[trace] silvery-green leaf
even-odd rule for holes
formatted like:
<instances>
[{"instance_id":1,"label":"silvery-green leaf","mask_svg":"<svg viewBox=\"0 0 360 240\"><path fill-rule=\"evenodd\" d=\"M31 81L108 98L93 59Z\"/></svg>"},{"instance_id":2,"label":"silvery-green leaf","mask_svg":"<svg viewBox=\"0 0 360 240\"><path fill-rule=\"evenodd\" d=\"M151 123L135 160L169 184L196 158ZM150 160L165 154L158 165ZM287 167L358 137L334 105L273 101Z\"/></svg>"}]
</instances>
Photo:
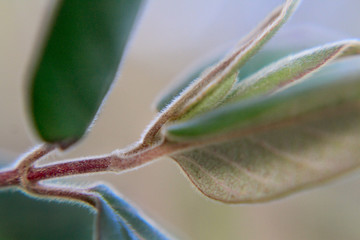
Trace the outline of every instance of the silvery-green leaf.
<instances>
[{"instance_id":1,"label":"silvery-green leaf","mask_svg":"<svg viewBox=\"0 0 360 240\"><path fill-rule=\"evenodd\" d=\"M230 95L227 100L229 103L224 106L209 112L203 116L181 123L170 125L167 129L167 134L170 139L182 139L202 137L236 127L240 124L239 120L247 117L255 113L255 109L249 108L251 112L238 114L230 118L221 115L225 112L231 113L233 110L226 110L234 108L242 109L242 107L255 105L267 106L271 102L269 99L260 97L270 94L276 94L279 90L283 90L292 86L294 87L306 79L310 86L315 86L319 83L318 79L308 79L312 74L328 64L336 60L346 56L360 54L360 42L355 40L349 40L334 43L307 50L293 56L287 57L275 63L268 66L239 83L235 88L235 92ZM284 112L273 116L265 115L268 118L287 117L288 112ZM313 105L320 104L327 101L332 98L328 97L323 100L311 103ZM322 84L324 85L331 84L333 78L329 75L329 79ZM206 116L217 116L220 121L216 121ZM264 114L267 109L259 109L260 113ZM231 102L235 102L227 107ZM207 126L212 123L212 127ZM294 89L295 92L299 90Z\"/></svg>"},{"instance_id":2,"label":"silvery-green leaf","mask_svg":"<svg viewBox=\"0 0 360 240\"><path fill-rule=\"evenodd\" d=\"M258 70L275 61L291 53L295 50L301 50L300 48L292 46L293 47L281 48L275 48L265 49L261 51L247 61L238 73L237 81L240 81L247 77ZM216 60L211 61L211 65L207 62L202 64L201 66L197 66L184 74L180 79L177 79L177 84L170 89L160 97L156 103L156 110L160 112L162 110L168 105L170 104L173 99L177 96L186 88L196 79L200 77L201 73L210 66L219 61L217 57Z\"/></svg>"},{"instance_id":3,"label":"silvery-green leaf","mask_svg":"<svg viewBox=\"0 0 360 240\"><path fill-rule=\"evenodd\" d=\"M220 57L219 57L212 61L208 61L187 72L185 76L181 76L180 79L176 79L176 84L170 88L165 92L157 100L155 104L155 107L156 111L160 112L164 109L182 92L196 79L200 77L201 73L219 61Z\"/></svg>"},{"instance_id":4,"label":"silvery-green leaf","mask_svg":"<svg viewBox=\"0 0 360 240\"><path fill-rule=\"evenodd\" d=\"M227 95L233 87L237 79L237 77L238 73L234 73L234 74L224 81L217 86L217 88L209 90L210 92L203 93L206 95L205 97L201 96L198 97L203 99L200 101L196 98L193 100L195 104L186 111L188 112L183 113L183 114L179 120L182 121L189 119L195 116L215 108L222 103L222 101Z\"/></svg>"},{"instance_id":5,"label":"silvery-green leaf","mask_svg":"<svg viewBox=\"0 0 360 240\"><path fill-rule=\"evenodd\" d=\"M167 101L162 101L161 106L168 105L165 109L163 109L166 115L171 116L170 119L175 120L181 118L183 114L187 113L189 109L200 102L204 98L213 92L213 90L219 86L231 76L253 56L277 31L288 19L291 15L300 1L298 0L287 0L285 3L276 9L253 31L250 34L240 41L233 51L225 57L222 61L207 69L201 74L199 78L195 80L186 88L169 104L167 105Z\"/></svg>"},{"instance_id":6,"label":"silvery-green leaf","mask_svg":"<svg viewBox=\"0 0 360 240\"><path fill-rule=\"evenodd\" d=\"M321 26L307 25L294 26L293 28L285 29L281 31L262 49L247 61L241 68L238 75L238 82L239 82L266 66L278 60L291 54L329 42L348 37L328 29L325 29ZM220 54L215 54L217 55L211 58L194 65L179 76L175 81L172 87L167 90L156 102L156 110L160 112L162 110L177 96L196 79L200 77L201 73L208 68L213 65L221 59Z\"/></svg>"},{"instance_id":7,"label":"silvery-green leaf","mask_svg":"<svg viewBox=\"0 0 360 240\"><path fill-rule=\"evenodd\" d=\"M349 171L359 166L360 147L358 142L360 130L360 59L347 59L321 71L311 76L308 80L274 94L251 98L227 105L182 123L171 125L166 129L167 141L174 143L187 143L191 148L171 155L179 164L199 190L209 197L225 202L249 202L269 200L322 182Z\"/></svg>"},{"instance_id":8,"label":"silvery-green leaf","mask_svg":"<svg viewBox=\"0 0 360 240\"><path fill-rule=\"evenodd\" d=\"M228 100L231 101L238 101L247 98L264 94L268 94L291 86L300 82L308 77L316 71L335 60L351 55L355 55L360 53L360 41L354 40L347 40L333 43L310 49L299 53L295 55L291 55L276 62L262 69L240 82L234 87L233 92Z\"/></svg>"}]
</instances>

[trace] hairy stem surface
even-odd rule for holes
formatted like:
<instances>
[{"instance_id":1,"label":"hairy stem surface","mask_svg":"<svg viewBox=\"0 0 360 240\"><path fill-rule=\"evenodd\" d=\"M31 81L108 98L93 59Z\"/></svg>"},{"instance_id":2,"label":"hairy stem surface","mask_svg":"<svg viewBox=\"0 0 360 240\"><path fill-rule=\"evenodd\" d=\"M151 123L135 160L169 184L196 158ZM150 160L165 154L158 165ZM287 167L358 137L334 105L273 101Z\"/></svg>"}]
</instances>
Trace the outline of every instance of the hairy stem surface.
<instances>
[{"instance_id":1,"label":"hairy stem surface","mask_svg":"<svg viewBox=\"0 0 360 240\"><path fill-rule=\"evenodd\" d=\"M97 157L93 157L65 162L56 163L37 167L30 165L26 167L27 170L25 175L28 182L35 185L37 182L49 179L84 174L103 172L118 172L138 167L160 157L185 147L187 147L179 144L172 144L166 142L154 148L146 150L142 152L128 156L126 153L118 153L116 152L106 156ZM0 172L0 187L16 186L21 185L22 177L24 177L23 165L21 162L17 168Z\"/></svg>"}]
</instances>

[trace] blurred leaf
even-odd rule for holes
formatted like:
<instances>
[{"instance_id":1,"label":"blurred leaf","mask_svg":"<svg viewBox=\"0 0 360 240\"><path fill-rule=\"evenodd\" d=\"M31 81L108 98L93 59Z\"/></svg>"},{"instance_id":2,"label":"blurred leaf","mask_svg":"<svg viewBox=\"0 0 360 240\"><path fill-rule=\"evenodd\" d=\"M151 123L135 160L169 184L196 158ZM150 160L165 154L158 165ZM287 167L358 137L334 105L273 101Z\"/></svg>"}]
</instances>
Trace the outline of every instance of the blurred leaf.
<instances>
[{"instance_id":1,"label":"blurred leaf","mask_svg":"<svg viewBox=\"0 0 360 240\"><path fill-rule=\"evenodd\" d=\"M167 129L167 140L171 142L192 143L192 150L178 153L172 155L196 186L207 196L225 202L248 202L269 200L302 188L322 182L359 166L360 147L358 143L360 128L360 60L350 59L336 64L330 68L323 69L295 87L291 87L277 93L247 99L223 106L186 122L170 125Z\"/></svg>"},{"instance_id":2,"label":"blurred leaf","mask_svg":"<svg viewBox=\"0 0 360 240\"><path fill-rule=\"evenodd\" d=\"M183 115L187 113L192 107L213 93L214 89L218 88L225 81L234 74L267 42L288 19L291 15L300 1L296 0L287 0L285 3L276 9L253 31L250 34L240 41L233 51L221 61L203 72L200 77L191 82L182 92L181 88L187 84L181 84L181 87L175 89L161 99L158 108L161 109L165 106L168 106L168 108L172 113L167 112L168 115L172 115L171 119L174 120L181 119ZM170 98L178 93L179 90L180 92L177 99L170 104L169 103ZM190 81L187 79L186 83Z\"/></svg>"},{"instance_id":3,"label":"blurred leaf","mask_svg":"<svg viewBox=\"0 0 360 240\"><path fill-rule=\"evenodd\" d=\"M32 198L16 190L10 189L0 191L0 239L8 240L13 239L24 239L29 240L50 239L54 240L75 239L92 239L93 214L86 208L72 203L60 202Z\"/></svg>"},{"instance_id":4,"label":"blurred leaf","mask_svg":"<svg viewBox=\"0 0 360 240\"><path fill-rule=\"evenodd\" d=\"M57 8L45 42L31 79L30 88L30 99L31 113L37 130L44 141L68 144L81 138L93 120L114 79L127 42L141 4L142 0L135 0L129 1L125 0L113 1L107 0L103 1L61 0Z\"/></svg>"},{"instance_id":5,"label":"blurred leaf","mask_svg":"<svg viewBox=\"0 0 360 240\"><path fill-rule=\"evenodd\" d=\"M165 240L169 238L160 232L157 228L151 225L149 221L139 214L137 210L125 201L117 196L107 187L103 185L100 185L92 189L93 191L101 195L102 199L101 206L102 204L102 208L99 214L97 226L99 226L98 231L102 234L100 239L133 239L132 236L134 233L142 239ZM108 236L118 236L118 238L111 238ZM122 238L119 236L125 236ZM135 239L139 239L136 236Z\"/></svg>"},{"instance_id":6,"label":"blurred leaf","mask_svg":"<svg viewBox=\"0 0 360 240\"><path fill-rule=\"evenodd\" d=\"M97 239L116 240L120 239L123 240L136 240L138 239L135 235L122 219L111 207L103 198L100 198L99 202L97 218L96 219L96 233Z\"/></svg>"}]
</instances>

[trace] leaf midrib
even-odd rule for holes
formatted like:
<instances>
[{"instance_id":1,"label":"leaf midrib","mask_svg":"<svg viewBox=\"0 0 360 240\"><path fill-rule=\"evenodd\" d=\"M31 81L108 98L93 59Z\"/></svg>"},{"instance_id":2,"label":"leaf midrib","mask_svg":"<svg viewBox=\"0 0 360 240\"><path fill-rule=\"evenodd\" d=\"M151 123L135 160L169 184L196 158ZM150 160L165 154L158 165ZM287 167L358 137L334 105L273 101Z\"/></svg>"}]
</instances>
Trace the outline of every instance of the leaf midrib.
<instances>
[{"instance_id":1,"label":"leaf midrib","mask_svg":"<svg viewBox=\"0 0 360 240\"><path fill-rule=\"evenodd\" d=\"M360 100L355 102L350 102L339 104L335 107L331 106L318 111L311 111L310 113L302 114L302 116L296 116L274 122L254 127L250 127L249 129L243 129L236 131L236 129L232 129L222 134L207 135L196 139L190 139L185 141L177 142L167 138L164 144L167 145L171 145L175 146L179 144L182 146L174 147L173 152L167 154L175 154L180 152L198 148L203 146L216 144L218 143L227 142L238 138L247 137L251 135L293 125L304 122L309 121L317 120L321 118L326 118L331 116L340 115L344 113L348 113L355 110L353 108L360 108Z\"/></svg>"}]
</instances>

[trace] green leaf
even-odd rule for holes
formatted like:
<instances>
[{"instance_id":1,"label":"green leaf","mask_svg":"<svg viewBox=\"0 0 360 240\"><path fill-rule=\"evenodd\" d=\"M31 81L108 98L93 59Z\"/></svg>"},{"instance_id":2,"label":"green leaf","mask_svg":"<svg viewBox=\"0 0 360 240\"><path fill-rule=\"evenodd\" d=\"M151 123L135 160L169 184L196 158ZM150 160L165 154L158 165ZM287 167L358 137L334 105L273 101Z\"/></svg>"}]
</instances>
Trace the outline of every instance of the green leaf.
<instances>
[{"instance_id":1,"label":"green leaf","mask_svg":"<svg viewBox=\"0 0 360 240\"><path fill-rule=\"evenodd\" d=\"M339 36L338 32L333 32L320 27L315 27L312 25L307 25L299 27L299 26L283 30L260 51L248 60L240 70L237 78L239 82L268 65L276 61L293 53L322 44L325 42L330 42L341 37L344 38L344 36ZM162 110L177 96L196 79L199 78L202 72L219 61L222 57L214 57L212 61L207 60L200 64L198 64L182 74L179 79L177 79L176 84L161 96L156 103L156 110L160 112Z\"/></svg>"},{"instance_id":2,"label":"green leaf","mask_svg":"<svg viewBox=\"0 0 360 240\"><path fill-rule=\"evenodd\" d=\"M271 64L263 69L245 79L237 84L234 88L232 93L230 93L229 101L237 101L254 96L258 96L271 93L297 84L313 73L331 62L350 55L355 55L360 53L360 42L356 40L348 40L334 43L307 50L295 55L284 58L275 63Z\"/></svg>"},{"instance_id":3,"label":"green leaf","mask_svg":"<svg viewBox=\"0 0 360 240\"><path fill-rule=\"evenodd\" d=\"M232 88L236 82L238 73L234 73L234 74L224 81L216 88L204 93L206 95L201 101L197 101L197 99L195 99L194 104L188 108L187 112L183 113L183 114L180 119L177 120L182 121L183 121L205 112L214 108L222 103L222 101Z\"/></svg>"},{"instance_id":4,"label":"green leaf","mask_svg":"<svg viewBox=\"0 0 360 240\"><path fill-rule=\"evenodd\" d=\"M268 109L274 105L278 104L283 95L275 94L288 88L300 83L324 66L342 57L360 53L360 41L351 40L349 41L343 41L307 50L293 56L288 57L268 66L239 83L235 89L235 93L231 94L227 100L230 103L236 101L234 104L227 104L203 115L181 123L170 125L167 129L167 135L169 139L182 141L188 139L201 138L208 135L213 135L235 127L237 128L246 122L255 123L259 117L269 119L276 119L280 120L294 114L302 114L309 109L315 108L319 105L334 100L330 96L320 100L315 97L314 102L305 101L303 107L291 111L278 112L276 115L267 113ZM329 76L328 81L315 81L319 79L306 80L310 86L308 91L321 83L326 86L328 83L330 88L333 77ZM275 98L261 98L268 94L273 94ZM293 89L290 93L298 93L299 89ZM342 80L340 78L335 80Z\"/></svg>"},{"instance_id":5,"label":"green leaf","mask_svg":"<svg viewBox=\"0 0 360 240\"><path fill-rule=\"evenodd\" d=\"M51 202L47 199L37 199L28 196L18 190L10 189L0 191L0 239L24 239L29 240L50 239L54 240L75 239L92 239L93 223L94 216L88 208L71 203L52 201Z\"/></svg>"},{"instance_id":6,"label":"green leaf","mask_svg":"<svg viewBox=\"0 0 360 240\"><path fill-rule=\"evenodd\" d=\"M169 95L164 98L168 100L161 100L160 108L167 105L166 109L163 109L163 115L170 116L170 120L176 120L181 119L183 115L187 113L193 106L199 103L213 93L215 89L222 85L224 81L225 81L234 74L267 42L288 19L291 15L300 1L296 0L287 0L285 3L276 9L252 32L238 43L234 50L221 61L212 67L206 70L185 89L169 104L168 103ZM174 95L174 91L169 94Z\"/></svg>"},{"instance_id":7,"label":"green leaf","mask_svg":"<svg viewBox=\"0 0 360 240\"><path fill-rule=\"evenodd\" d=\"M47 142L58 143L65 145L81 138L91 124L114 80L130 34L140 7L143 0L96 1L62 0L57 7L38 60L30 80L29 93L31 114L37 130L43 140Z\"/></svg>"},{"instance_id":8,"label":"green leaf","mask_svg":"<svg viewBox=\"0 0 360 240\"><path fill-rule=\"evenodd\" d=\"M349 59L322 70L296 86L274 94L246 100L225 106L184 123L168 127L168 141L178 141L191 143L191 149L170 155L175 159L199 190L211 198L221 201L234 203L264 201L279 197L307 187L315 185L351 170L359 166L360 147L359 143L360 123L360 59ZM170 135L180 129L180 125L188 127L182 129L182 133L186 132L186 138ZM213 132L212 128L224 130L215 135L201 135L200 132ZM225 125L232 126L224 131Z\"/></svg>"},{"instance_id":9,"label":"green leaf","mask_svg":"<svg viewBox=\"0 0 360 240\"><path fill-rule=\"evenodd\" d=\"M143 239L163 240L170 239L162 233L146 219L133 207L125 201L117 196L107 187L103 185L100 185L93 188L92 190L97 193L101 195L102 203L102 209L99 214L98 223L101 228L97 230L104 233L102 234L115 234L113 235L119 234L120 229L131 229L134 233L131 232L131 234L135 234ZM111 239L109 238L99 238L102 239ZM121 238L115 238L118 239L123 239Z\"/></svg>"},{"instance_id":10,"label":"green leaf","mask_svg":"<svg viewBox=\"0 0 360 240\"><path fill-rule=\"evenodd\" d=\"M97 239L116 240L120 239L125 240L136 240L138 239L135 235L120 216L116 214L116 212L111 207L105 199L99 197L99 202L97 208L98 211L96 221L96 233Z\"/></svg>"},{"instance_id":11,"label":"green leaf","mask_svg":"<svg viewBox=\"0 0 360 240\"><path fill-rule=\"evenodd\" d=\"M295 50L293 49L301 50L298 46L293 47L279 49L277 48L264 49L258 53L247 62L244 65L239 72L237 78L238 82L242 80L258 70L275 61L289 54ZM185 89L196 79L200 77L201 73L215 63L219 61L217 58L216 61L212 61L211 63L206 63L201 66L193 70L189 73L182 79L180 79L176 86L172 88L162 96L159 99L156 104L156 110L160 112L162 110L171 103L173 99L177 97Z\"/></svg>"},{"instance_id":12,"label":"green leaf","mask_svg":"<svg viewBox=\"0 0 360 240\"><path fill-rule=\"evenodd\" d=\"M210 62L207 62L201 66L200 66L193 70L189 73L182 79L178 81L176 85L171 88L158 99L155 105L156 111L160 112L164 109L178 96L196 79L200 77L201 73L202 73L207 69L219 61L219 59L217 59Z\"/></svg>"}]
</instances>

